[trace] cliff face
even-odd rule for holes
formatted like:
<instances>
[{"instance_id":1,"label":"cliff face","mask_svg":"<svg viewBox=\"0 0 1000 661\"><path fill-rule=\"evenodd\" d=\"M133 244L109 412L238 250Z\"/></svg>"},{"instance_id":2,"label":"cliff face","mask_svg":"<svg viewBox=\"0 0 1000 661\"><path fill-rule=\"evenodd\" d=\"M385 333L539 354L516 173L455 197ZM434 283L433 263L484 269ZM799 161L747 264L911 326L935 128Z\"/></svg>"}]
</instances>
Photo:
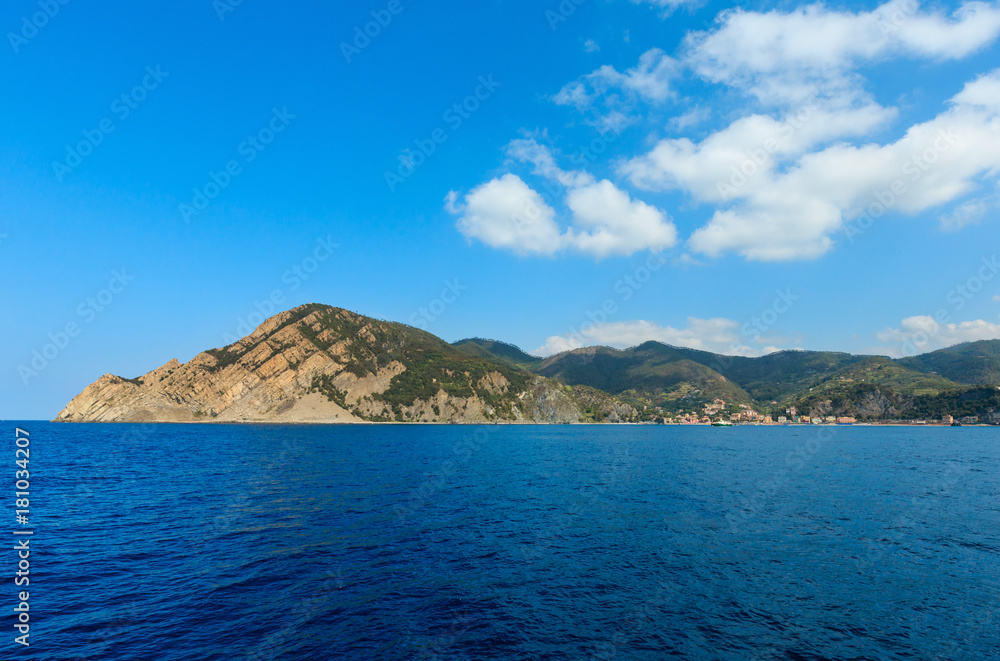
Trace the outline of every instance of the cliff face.
<instances>
[{"instance_id":1,"label":"cliff face","mask_svg":"<svg viewBox=\"0 0 1000 661\"><path fill-rule=\"evenodd\" d=\"M577 422L583 419L577 397L559 385L515 367L465 354L427 333L404 325L379 321L336 308L311 304L278 314L264 322L250 335L229 347L205 351L183 365L175 359L135 380L105 374L69 403L55 421L78 422L351 422L374 421L479 423L486 422Z\"/></svg>"}]
</instances>

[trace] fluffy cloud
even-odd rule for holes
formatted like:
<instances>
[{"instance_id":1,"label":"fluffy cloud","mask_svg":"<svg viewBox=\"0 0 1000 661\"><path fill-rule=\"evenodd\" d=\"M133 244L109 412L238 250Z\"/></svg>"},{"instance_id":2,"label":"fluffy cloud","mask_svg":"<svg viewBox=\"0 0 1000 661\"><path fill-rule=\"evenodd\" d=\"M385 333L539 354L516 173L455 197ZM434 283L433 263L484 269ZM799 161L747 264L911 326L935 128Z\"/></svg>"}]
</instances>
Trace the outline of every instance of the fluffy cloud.
<instances>
[{"instance_id":1,"label":"fluffy cloud","mask_svg":"<svg viewBox=\"0 0 1000 661\"><path fill-rule=\"evenodd\" d=\"M582 252L599 257L615 255L629 255L644 249L660 249L672 246L677 242L676 226L667 221L662 211L641 201L631 199L629 194L617 188L607 179L592 184L570 190L566 198L566 204L572 212L575 225L569 232L571 243Z\"/></svg>"},{"instance_id":2,"label":"fluffy cloud","mask_svg":"<svg viewBox=\"0 0 1000 661\"><path fill-rule=\"evenodd\" d=\"M1000 339L1000 324L979 320L942 324L938 323L931 315L909 317L902 320L899 328L888 328L876 334L880 341L892 343L890 347L880 347L881 352L894 357L908 356L928 352L966 342L981 340Z\"/></svg>"},{"instance_id":3,"label":"fluffy cloud","mask_svg":"<svg viewBox=\"0 0 1000 661\"><path fill-rule=\"evenodd\" d=\"M477 239L492 247L511 250L519 254L542 255L552 255L564 246L564 237L555 221L555 211L545 203L544 199L516 175L508 174L480 185L465 196L464 206L457 205L457 195L453 192L447 197L446 207L450 212L462 214L456 226L467 237Z\"/></svg>"},{"instance_id":4,"label":"fluffy cloud","mask_svg":"<svg viewBox=\"0 0 1000 661\"><path fill-rule=\"evenodd\" d=\"M582 111L590 108L601 101L597 123L603 129L620 130L634 119L631 115L637 102L661 102L673 96L671 83L678 76L680 69L677 61L658 48L653 48L642 55L636 67L620 72L610 65L606 65L564 86L552 99L556 104L573 106Z\"/></svg>"},{"instance_id":5,"label":"fluffy cloud","mask_svg":"<svg viewBox=\"0 0 1000 661\"><path fill-rule=\"evenodd\" d=\"M810 102L778 119L758 114L742 118L696 143L687 138L661 140L648 154L629 160L620 169L635 185L648 190L680 189L687 191L700 201L713 202L726 202L733 199L736 188L761 186L764 178L760 174L774 173L780 164L801 155L816 145L850 136L863 135L883 125L895 114L873 105L846 112L833 112L818 106L816 102ZM740 169L754 171L749 177Z\"/></svg>"},{"instance_id":6,"label":"fluffy cloud","mask_svg":"<svg viewBox=\"0 0 1000 661\"><path fill-rule=\"evenodd\" d=\"M678 62L658 48L653 48L642 55L637 66L622 73L609 65L605 65L578 80L566 85L552 100L561 105L587 106L599 96L612 91L619 91L649 101L663 101L671 95L670 81L678 74Z\"/></svg>"},{"instance_id":7,"label":"fluffy cloud","mask_svg":"<svg viewBox=\"0 0 1000 661\"><path fill-rule=\"evenodd\" d=\"M457 227L467 237L477 239L492 247L509 249L519 254L548 255L566 249L601 258L619 255L629 255L642 250L658 250L671 247L677 243L677 229L662 211L631 196L607 180L598 180L585 171L565 171L559 168L550 150L533 139L512 141L507 151L511 159L534 166L532 171L556 186L550 187L553 192L565 192L565 203L570 212L570 225L562 229L555 221L555 211L547 205L541 195L515 175L509 174L481 185L465 196L464 205L457 205L458 194L452 191L446 201L446 209L460 216Z\"/></svg>"},{"instance_id":8,"label":"fluffy cloud","mask_svg":"<svg viewBox=\"0 0 1000 661\"><path fill-rule=\"evenodd\" d=\"M810 117L796 125L756 115L740 120L697 144L685 139L662 140L650 153L627 162L621 170L637 187L653 190L680 189L719 207L707 225L695 231L689 242L691 250L711 256L733 251L753 260L777 260L815 258L833 247L833 235L846 229L850 238L861 232L853 222L861 216L873 221L889 210L915 213L954 201L975 189L980 179L1000 172L1000 131L995 130L1000 114L1000 69L969 83L949 103L950 107L933 119L910 128L903 137L891 144L855 146L840 141L820 148L815 147L851 131L865 132L883 123L888 117L872 105L837 114L818 106Z\"/></svg>"},{"instance_id":9,"label":"fluffy cloud","mask_svg":"<svg viewBox=\"0 0 1000 661\"><path fill-rule=\"evenodd\" d=\"M921 11L917 0L892 0L869 12L854 13L832 10L821 4L803 6L789 12L773 11L765 13L737 10L720 14L717 29L692 34L686 40L686 63L705 79L745 89L767 103L800 103L810 96L810 89L819 88L825 94L843 94L855 89L860 80L851 74L860 64L895 55L940 59L955 59L964 57L992 42L1000 33L1000 9L994 3L966 2L950 18L941 14Z\"/></svg>"},{"instance_id":10,"label":"fluffy cloud","mask_svg":"<svg viewBox=\"0 0 1000 661\"><path fill-rule=\"evenodd\" d=\"M639 189L656 193L678 191L713 208L710 218L688 236L687 249L710 257L730 253L761 261L816 259L845 238L852 241L886 212L916 214L936 209L944 229L953 230L982 221L997 205L997 192L980 190L995 185L1000 174L1000 68L971 81L934 116L883 139L899 112L876 101L860 71L894 58L940 61L963 58L993 43L1000 34L1000 2L966 2L951 14L921 8L917 0L892 0L869 11L836 10L818 3L792 9L757 12L737 9L721 12L712 28L687 35L675 58L656 47L643 53L635 67L622 71L606 65L566 85L552 100L584 110L598 127L619 131L636 121L639 105L675 100L685 72L724 88L719 97L749 97L753 110L703 137L649 138L645 152L617 163L617 173ZM564 188L571 223L559 232L561 247L599 256L630 253L643 243L637 238L651 228L656 242L672 245L675 230L663 211L634 198L609 181L598 181L587 172L560 170L547 149L517 140L507 150L512 159L535 166L535 174ZM704 121L713 108L704 97L666 124L673 137ZM667 9L682 4L671 0L633 0Z\"/></svg>"},{"instance_id":11,"label":"fluffy cloud","mask_svg":"<svg viewBox=\"0 0 1000 661\"><path fill-rule=\"evenodd\" d=\"M671 345L731 355L756 356L763 352L745 344L745 338L740 335L738 322L723 318L703 319L690 317L686 328L675 328L646 321L626 321L587 325L579 332L549 337L544 345L534 350L533 354L546 356L586 346L608 346L616 348L625 348L635 346L651 340ZM765 353L776 349L769 347Z\"/></svg>"}]
</instances>

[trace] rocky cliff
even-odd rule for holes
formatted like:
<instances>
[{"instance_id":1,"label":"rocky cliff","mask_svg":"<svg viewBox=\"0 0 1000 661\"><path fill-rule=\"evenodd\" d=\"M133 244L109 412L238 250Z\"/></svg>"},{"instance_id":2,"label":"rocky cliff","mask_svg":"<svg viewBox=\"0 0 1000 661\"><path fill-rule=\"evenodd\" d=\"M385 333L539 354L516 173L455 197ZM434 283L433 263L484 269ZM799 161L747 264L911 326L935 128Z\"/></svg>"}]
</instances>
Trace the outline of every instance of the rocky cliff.
<instances>
[{"instance_id":1,"label":"rocky cliff","mask_svg":"<svg viewBox=\"0 0 1000 661\"><path fill-rule=\"evenodd\" d=\"M250 335L227 347L205 351L182 365L176 359L138 378L128 379L108 374L98 379L68 404L55 420L70 422L353 422L375 421L480 423L489 422L578 422L594 419L584 411L595 406L613 419L630 418L630 412L613 402L582 401L576 391L512 365L468 355L428 333L404 325L371 319L342 309L310 303L267 319Z\"/></svg>"}]
</instances>

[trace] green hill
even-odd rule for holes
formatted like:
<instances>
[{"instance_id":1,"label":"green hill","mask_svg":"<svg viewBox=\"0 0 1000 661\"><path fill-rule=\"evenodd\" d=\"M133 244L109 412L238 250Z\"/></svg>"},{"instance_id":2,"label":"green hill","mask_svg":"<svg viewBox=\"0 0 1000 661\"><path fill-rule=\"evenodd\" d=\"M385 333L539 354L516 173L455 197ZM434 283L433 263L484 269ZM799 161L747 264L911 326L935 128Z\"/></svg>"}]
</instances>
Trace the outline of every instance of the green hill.
<instances>
[{"instance_id":1,"label":"green hill","mask_svg":"<svg viewBox=\"0 0 1000 661\"><path fill-rule=\"evenodd\" d=\"M174 360L136 379L103 376L69 404L58 419L77 421L118 421L137 420L300 421L317 420L457 422L594 420L605 421L663 420L669 412L703 412L703 406L717 398L725 400L732 413L749 404L762 413L779 413L791 406L811 415L845 415L867 420L982 415L1000 407L1000 340L967 343L906 359L816 351L783 351L756 358L727 356L650 341L624 350L603 347L581 348L540 359L502 341L472 338L450 344L427 332L403 324L377 320L329 305L309 304L273 316L246 337L223 348L209 349L183 365Z\"/></svg>"},{"instance_id":2,"label":"green hill","mask_svg":"<svg viewBox=\"0 0 1000 661\"><path fill-rule=\"evenodd\" d=\"M986 340L966 343L909 358L900 359L896 362L905 367L929 374L936 374L958 383L980 385L1000 383L1000 340Z\"/></svg>"},{"instance_id":3,"label":"green hill","mask_svg":"<svg viewBox=\"0 0 1000 661\"><path fill-rule=\"evenodd\" d=\"M489 360L507 363L516 367L532 370L541 365L542 359L528 354L515 345L495 340L476 338L469 338L452 343L453 347L466 354Z\"/></svg>"},{"instance_id":4,"label":"green hill","mask_svg":"<svg viewBox=\"0 0 1000 661\"><path fill-rule=\"evenodd\" d=\"M568 384L592 387L612 394L636 406L644 405L659 406L668 411L694 408L719 396L729 404L751 403L761 412L779 412L790 406L818 415L844 415L866 419L939 417L953 410L952 415L980 415L980 404L970 400L968 381L953 380L938 373L918 369L922 364L874 356L861 356L838 352L784 351L754 358L728 356L650 342L621 351L605 347L579 349L548 358L534 371ZM923 357L943 371L988 382L993 368L985 349L996 349L1000 342L967 344Z\"/></svg>"},{"instance_id":5,"label":"green hill","mask_svg":"<svg viewBox=\"0 0 1000 661\"><path fill-rule=\"evenodd\" d=\"M675 410L686 403L689 409L718 397L734 404L749 403L753 400L745 390L711 368L686 357L688 351L655 342L648 342L640 346L624 350L601 347L580 349L556 355L545 360L537 370L539 374L573 385L584 385L616 395L634 405L653 405Z\"/></svg>"},{"instance_id":6,"label":"green hill","mask_svg":"<svg viewBox=\"0 0 1000 661\"><path fill-rule=\"evenodd\" d=\"M722 365L718 369L723 375L739 384L756 400L762 403L781 402L815 388L845 368L862 360L862 357L836 352L794 351L782 351L755 358L718 356L716 360Z\"/></svg>"},{"instance_id":7,"label":"green hill","mask_svg":"<svg viewBox=\"0 0 1000 661\"><path fill-rule=\"evenodd\" d=\"M958 417L974 415L984 418L1000 407L1000 391L995 387L968 387L932 394L915 395L901 393L891 388L864 383L846 385L812 393L794 402L800 413L813 416L852 416L862 421L872 421L890 419L917 420L937 420L947 415Z\"/></svg>"}]
</instances>

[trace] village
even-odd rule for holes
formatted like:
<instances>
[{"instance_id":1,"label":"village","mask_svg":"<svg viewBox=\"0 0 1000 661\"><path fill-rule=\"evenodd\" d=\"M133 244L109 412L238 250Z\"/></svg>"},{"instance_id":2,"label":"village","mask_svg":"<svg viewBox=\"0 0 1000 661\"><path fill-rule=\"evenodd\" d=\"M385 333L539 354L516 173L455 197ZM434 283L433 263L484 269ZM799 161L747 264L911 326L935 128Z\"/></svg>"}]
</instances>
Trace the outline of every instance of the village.
<instances>
[{"instance_id":1,"label":"village","mask_svg":"<svg viewBox=\"0 0 1000 661\"><path fill-rule=\"evenodd\" d=\"M660 406L651 408L664 424L702 425L728 426L737 424L746 425L908 425L935 426L1000 425L1000 411L994 411L985 416L965 416L957 418L947 414L938 420L880 420L859 422L855 417L845 416L820 416L800 415L795 406L788 407L781 415L759 413L749 404L730 405L722 398L716 398L710 403L704 404L701 411L681 412L674 414L665 411Z\"/></svg>"}]
</instances>

